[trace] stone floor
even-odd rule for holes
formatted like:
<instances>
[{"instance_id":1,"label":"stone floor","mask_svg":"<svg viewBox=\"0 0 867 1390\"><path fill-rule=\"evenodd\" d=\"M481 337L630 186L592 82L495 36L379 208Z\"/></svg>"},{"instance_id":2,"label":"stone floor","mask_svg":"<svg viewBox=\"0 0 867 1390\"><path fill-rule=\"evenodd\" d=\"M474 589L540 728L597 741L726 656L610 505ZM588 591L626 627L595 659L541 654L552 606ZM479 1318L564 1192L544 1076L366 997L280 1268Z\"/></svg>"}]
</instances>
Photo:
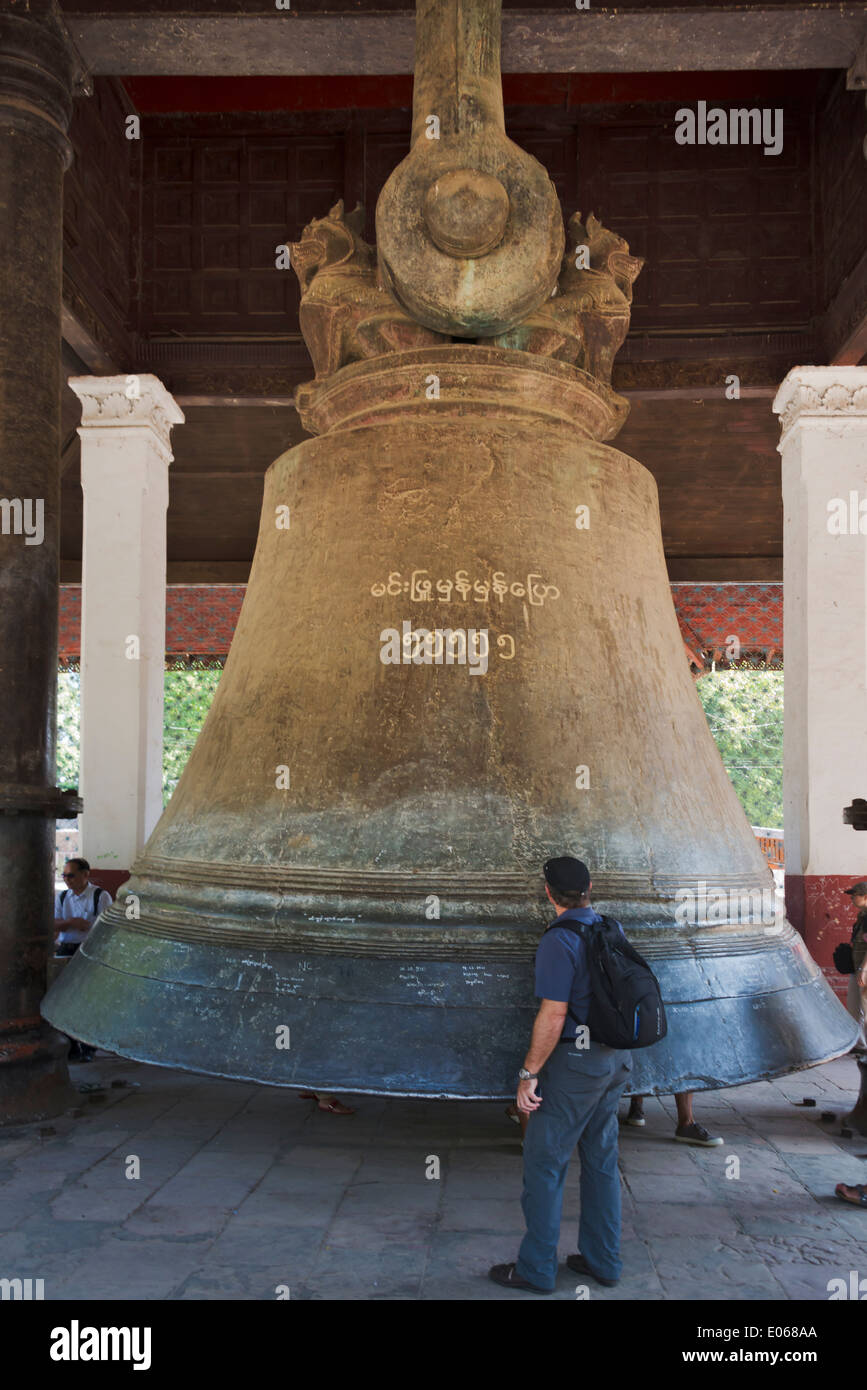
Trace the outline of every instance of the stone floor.
<instances>
[{"instance_id":1,"label":"stone floor","mask_svg":"<svg viewBox=\"0 0 867 1390\"><path fill-rule=\"evenodd\" d=\"M448 1103L360 1098L353 1117L325 1115L292 1092L147 1067L101 1053L92 1064L72 1066L83 1113L0 1135L0 1278L43 1278L46 1299L273 1300L284 1285L292 1299L464 1300L536 1297L502 1292L485 1277L489 1265L515 1257L521 1234L521 1151L517 1128L497 1103ZM827 1299L828 1280L867 1270L867 1213L833 1199L836 1181L866 1181L867 1138L839 1138L840 1123L822 1124L821 1111L846 1112L856 1100L857 1068L848 1058L786 1078L697 1097L696 1116L726 1139L719 1149L701 1150L673 1143L673 1101L648 1101L646 1128L620 1131L624 1198L624 1277L616 1290L590 1289L593 1300L676 1300ZM560 1258L575 1248L578 1160L568 1178ZM562 1267L556 1297L575 1299L577 1278ZM797 1105L805 1097L816 1098L815 1109Z\"/></svg>"}]
</instances>

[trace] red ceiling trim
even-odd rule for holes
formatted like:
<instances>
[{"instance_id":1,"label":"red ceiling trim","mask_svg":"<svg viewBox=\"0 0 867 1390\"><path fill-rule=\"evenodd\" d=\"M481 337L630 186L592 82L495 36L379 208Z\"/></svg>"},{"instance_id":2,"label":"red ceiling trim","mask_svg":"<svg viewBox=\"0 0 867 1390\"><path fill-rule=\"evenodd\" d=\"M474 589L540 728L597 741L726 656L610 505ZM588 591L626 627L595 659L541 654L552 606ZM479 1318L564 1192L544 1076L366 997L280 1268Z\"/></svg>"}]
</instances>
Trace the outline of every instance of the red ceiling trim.
<instances>
[{"instance_id":1,"label":"red ceiling trim","mask_svg":"<svg viewBox=\"0 0 867 1390\"><path fill-rule=\"evenodd\" d=\"M389 109L410 108L412 100L412 75L385 76L252 76L222 77L174 76L128 77L122 80L131 100L141 114L295 111L385 108ZM505 105L532 105L568 108L591 104L644 102L747 101L754 99L795 101L815 91L820 73L809 70L793 72L767 71L643 73L631 74L504 74L503 81Z\"/></svg>"},{"instance_id":2,"label":"red ceiling trim","mask_svg":"<svg viewBox=\"0 0 867 1390\"><path fill-rule=\"evenodd\" d=\"M783 587L781 583L674 583L671 593L684 640L692 651L708 653L724 649L733 634L737 636L743 652L783 655ZM167 587L166 648L168 656L223 656L228 652L247 586L240 585L171 585ZM63 585L60 590L60 623L59 652L62 662L80 660L81 592L80 585Z\"/></svg>"}]
</instances>

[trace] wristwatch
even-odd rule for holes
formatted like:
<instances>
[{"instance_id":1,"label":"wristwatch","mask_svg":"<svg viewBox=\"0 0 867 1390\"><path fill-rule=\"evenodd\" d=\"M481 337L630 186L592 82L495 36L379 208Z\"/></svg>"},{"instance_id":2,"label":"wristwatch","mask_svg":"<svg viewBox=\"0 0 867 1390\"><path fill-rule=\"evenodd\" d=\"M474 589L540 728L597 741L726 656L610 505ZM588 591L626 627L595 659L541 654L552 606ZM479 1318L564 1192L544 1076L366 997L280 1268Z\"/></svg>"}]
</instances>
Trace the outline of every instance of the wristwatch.
<instances>
[{"instance_id":1,"label":"wristwatch","mask_svg":"<svg viewBox=\"0 0 867 1390\"><path fill-rule=\"evenodd\" d=\"M518 1072L518 1076L521 1081L525 1081L539 1078L539 1073L533 1073L522 1067Z\"/></svg>"}]
</instances>

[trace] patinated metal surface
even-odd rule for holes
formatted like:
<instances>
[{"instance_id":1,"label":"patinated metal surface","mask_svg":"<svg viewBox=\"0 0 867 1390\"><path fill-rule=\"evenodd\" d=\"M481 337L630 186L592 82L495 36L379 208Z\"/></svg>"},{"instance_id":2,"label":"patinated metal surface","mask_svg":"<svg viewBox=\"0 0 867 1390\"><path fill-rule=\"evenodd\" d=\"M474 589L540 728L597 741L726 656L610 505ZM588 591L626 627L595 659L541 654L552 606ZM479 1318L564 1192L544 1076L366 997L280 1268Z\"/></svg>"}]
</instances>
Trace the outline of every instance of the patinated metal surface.
<instances>
[{"instance_id":1,"label":"patinated metal surface","mask_svg":"<svg viewBox=\"0 0 867 1390\"><path fill-rule=\"evenodd\" d=\"M591 865L595 903L618 918L659 975L670 1018L665 1042L636 1054L632 1085L639 1092L714 1088L793 1070L847 1050L856 1030L791 927L774 913L773 880L720 761L685 662L665 568L654 479L639 463L611 446L628 406L610 387L611 361L626 332L638 258L591 215L574 217L555 289L509 323L528 281L491 289L486 342L465 343L468 300L447 277L412 285L437 311L411 314L361 236L362 218L339 205L308 226L291 254L303 289L301 320L316 372L296 402L311 439L282 455L268 472L254 568L223 679L178 789L123 890L49 993L44 1012L56 1024L125 1056L276 1084L380 1093L462 1097L511 1095L534 1013L532 957L547 919L539 867L548 856L573 852ZM437 233L461 271L488 263L475 212L462 249L453 208ZM402 222L423 214L429 183L419 178ZM526 242L540 272L546 236Z\"/></svg>"},{"instance_id":2,"label":"patinated metal surface","mask_svg":"<svg viewBox=\"0 0 867 1390\"><path fill-rule=\"evenodd\" d=\"M570 365L507 349L444 345L350 363L307 393L305 419L330 430L284 455L269 470L254 571L226 670L186 773L127 889L76 957L50 995L49 1017L124 1055L283 1084L449 1096L508 1095L533 1016L532 955L546 919L538 865L555 850L579 853L593 866L595 900L620 918L660 975L671 1015L667 1041L636 1056L635 1088L666 1091L724 1085L792 1069L849 1047L854 1028L789 926L760 920L773 882L719 759L684 663L664 565L653 480L640 464L589 436L615 428L617 402ZM415 627L486 627L491 635L488 673L473 677L469 665L382 665L380 633L407 620ZM692 890L700 913L702 882L740 907L740 893L754 893L743 921L678 925L676 894ZM439 401L427 401L424 383L433 371L442 381ZM590 529L575 528L575 506L589 506ZM291 508L288 532L273 524L279 506ZM290 1028L290 1048L274 1046L280 1025ZM589 768L589 787L576 788L578 765ZM275 786L280 765L290 769L288 789Z\"/></svg>"},{"instance_id":3,"label":"patinated metal surface","mask_svg":"<svg viewBox=\"0 0 867 1390\"><path fill-rule=\"evenodd\" d=\"M488 337L508 329L552 295L565 239L557 194L544 168L505 135L500 67L499 20L501 0L418 0L411 151L386 182L377 205L377 248L382 281L415 319L437 332L469 338Z\"/></svg>"}]
</instances>

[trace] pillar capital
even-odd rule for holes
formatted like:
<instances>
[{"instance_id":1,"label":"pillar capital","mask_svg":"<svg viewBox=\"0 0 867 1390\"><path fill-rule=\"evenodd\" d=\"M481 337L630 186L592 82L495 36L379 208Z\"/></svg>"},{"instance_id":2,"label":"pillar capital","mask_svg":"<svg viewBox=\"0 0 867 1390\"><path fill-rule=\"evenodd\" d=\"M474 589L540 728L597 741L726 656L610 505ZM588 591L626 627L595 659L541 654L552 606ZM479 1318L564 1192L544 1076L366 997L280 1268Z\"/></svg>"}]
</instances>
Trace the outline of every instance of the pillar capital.
<instances>
[{"instance_id":1,"label":"pillar capital","mask_svg":"<svg viewBox=\"0 0 867 1390\"><path fill-rule=\"evenodd\" d=\"M773 402L773 411L780 416L781 438L778 448L781 452L788 433L796 424L800 426L825 425L830 418L837 422L842 417L867 427L867 367L837 365L792 368L782 383Z\"/></svg>"},{"instance_id":2,"label":"pillar capital","mask_svg":"<svg viewBox=\"0 0 867 1390\"><path fill-rule=\"evenodd\" d=\"M60 153L66 167L70 165L72 153L67 134L74 91L85 82L85 70L66 29L55 0L8 0L0 17L0 130L19 130L46 141Z\"/></svg>"},{"instance_id":3,"label":"pillar capital","mask_svg":"<svg viewBox=\"0 0 867 1390\"><path fill-rule=\"evenodd\" d=\"M82 438L94 431L109 430L146 433L167 465L172 461L170 438L172 425L183 423L185 418L178 404L159 379L150 373L99 377L95 376L71 377L67 383L78 397L82 407L82 421L78 431Z\"/></svg>"}]
</instances>

